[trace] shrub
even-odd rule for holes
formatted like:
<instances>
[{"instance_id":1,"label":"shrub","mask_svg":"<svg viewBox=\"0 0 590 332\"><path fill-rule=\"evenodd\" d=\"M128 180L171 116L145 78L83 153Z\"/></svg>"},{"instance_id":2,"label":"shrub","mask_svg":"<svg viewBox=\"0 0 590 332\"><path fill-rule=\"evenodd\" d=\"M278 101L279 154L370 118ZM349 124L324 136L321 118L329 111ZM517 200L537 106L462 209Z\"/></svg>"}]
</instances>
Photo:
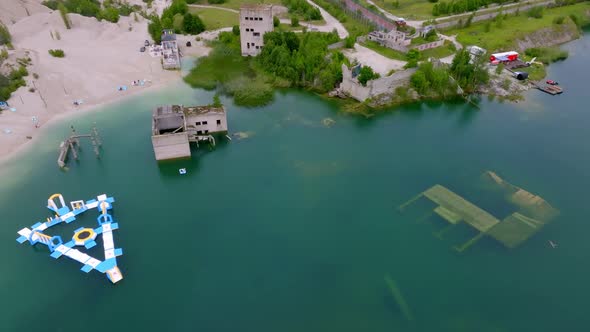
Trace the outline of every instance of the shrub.
<instances>
[{"instance_id":1,"label":"shrub","mask_svg":"<svg viewBox=\"0 0 590 332\"><path fill-rule=\"evenodd\" d=\"M175 33L181 33L184 29L184 17L183 15L178 13L179 14L175 14L173 18L173 29Z\"/></svg>"},{"instance_id":2,"label":"shrub","mask_svg":"<svg viewBox=\"0 0 590 332\"><path fill-rule=\"evenodd\" d=\"M11 43L11 36L9 31L7 27L1 22L0 23L0 45L6 45Z\"/></svg>"},{"instance_id":3,"label":"shrub","mask_svg":"<svg viewBox=\"0 0 590 332\"><path fill-rule=\"evenodd\" d=\"M410 61L414 60L417 61L419 60L421 55L420 56L420 51L419 51L416 49L410 49L406 55L407 60Z\"/></svg>"},{"instance_id":4,"label":"shrub","mask_svg":"<svg viewBox=\"0 0 590 332\"><path fill-rule=\"evenodd\" d=\"M205 30L205 26L200 17L187 12L184 16L184 23L183 21L184 32L190 34L198 34L204 31Z\"/></svg>"},{"instance_id":5,"label":"shrub","mask_svg":"<svg viewBox=\"0 0 590 332\"><path fill-rule=\"evenodd\" d=\"M380 77L380 75L379 74L374 72L372 68L369 66L363 66L360 71L359 75L358 76L358 81L364 86L366 86L366 83L370 80L376 79Z\"/></svg>"},{"instance_id":6,"label":"shrub","mask_svg":"<svg viewBox=\"0 0 590 332\"><path fill-rule=\"evenodd\" d=\"M529 48L525 50L525 55L532 57L536 57L538 61L539 61L545 64L549 64L556 61L565 60L569 56L568 52L557 47L539 47L537 48Z\"/></svg>"},{"instance_id":7,"label":"shrub","mask_svg":"<svg viewBox=\"0 0 590 332\"><path fill-rule=\"evenodd\" d=\"M291 19L291 26L294 27L298 27L299 25L299 19L297 17L293 16Z\"/></svg>"},{"instance_id":8,"label":"shrub","mask_svg":"<svg viewBox=\"0 0 590 332\"><path fill-rule=\"evenodd\" d=\"M28 89L29 92L34 93L35 92L35 88L31 87Z\"/></svg>"},{"instance_id":9,"label":"shrub","mask_svg":"<svg viewBox=\"0 0 590 332\"><path fill-rule=\"evenodd\" d=\"M569 16L570 18L576 26L580 27L581 25L581 24L580 20L578 16L574 14L572 14Z\"/></svg>"},{"instance_id":10,"label":"shrub","mask_svg":"<svg viewBox=\"0 0 590 332\"><path fill-rule=\"evenodd\" d=\"M1 62L6 59L7 59L9 55L7 50L6 49L2 49L0 52L0 62Z\"/></svg>"},{"instance_id":11,"label":"shrub","mask_svg":"<svg viewBox=\"0 0 590 332\"><path fill-rule=\"evenodd\" d=\"M119 19L119 13L117 9L113 7L108 7L99 12L97 16L98 19L104 19L108 21L113 23L117 23Z\"/></svg>"},{"instance_id":12,"label":"shrub","mask_svg":"<svg viewBox=\"0 0 590 332\"><path fill-rule=\"evenodd\" d=\"M219 94L217 92L213 97L213 102L212 106L217 107L221 107L222 105L221 101L220 100Z\"/></svg>"},{"instance_id":13,"label":"shrub","mask_svg":"<svg viewBox=\"0 0 590 332\"><path fill-rule=\"evenodd\" d=\"M356 38L355 38L352 36L347 36L345 40L345 48L354 48L354 46L356 42Z\"/></svg>"},{"instance_id":14,"label":"shrub","mask_svg":"<svg viewBox=\"0 0 590 332\"><path fill-rule=\"evenodd\" d=\"M563 24L565 17L561 16L559 16L554 18L553 23L559 25Z\"/></svg>"},{"instance_id":15,"label":"shrub","mask_svg":"<svg viewBox=\"0 0 590 332\"><path fill-rule=\"evenodd\" d=\"M34 79L38 79L39 77L40 76L36 73L33 73L32 75Z\"/></svg>"},{"instance_id":16,"label":"shrub","mask_svg":"<svg viewBox=\"0 0 590 332\"><path fill-rule=\"evenodd\" d=\"M288 8L288 12L292 15L305 18L303 20L318 20L322 18L320 11L315 7L311 5L305 0L282 0L283 4Z\"/></svg>"},{"instance_id":17,"label":"shrub","mask_svg":"<svg viewBox=\"0 0 590 332\"><path fill-rule=\"evenodd\" d=\"M542 18L544 14L544 8L540 6L539 7L535 7L530 9L527 14L530 18L531 17L538 19Z\"/></svg>"},{"instance_id":18,"label":"shrub","mask_svg":"<svg viewBox=\"0 0 590 332\"><path fill-rule=\"evenodd\" d=\"M497 74L501 74L504 69L505 65L503 63L499 63L495 70L496 75Z\"/></svg>"},{"instance_id":19,"label":"shrub","mask_svg":"<svg viewBox=\"0 0 590 332\"><path fill-rule=\"evenodd\" d=\"M13 69L11 73L7 76L0 74L0 100L8 100L13 92L17 90L19 87L27 85L23 78L28 75L28 72L23 65L16 70Z\"/></svg>"},{"instance_id":20,"label":"shrub","mask_svg":"<svg viewBox=\"0 0 590 332\"><path fill-rule=\"evenodd\" d=\"M61 58L65 57L65 54L63 50L59 49L51 49L47 52L54 57Z\"/></svg>"},{"instance_id":21,"label":"shrub","mask_svg":"<svg viewBox=\"0 0 590 332\"><path fill-rule=\"evenodd\" d=\"M208 3L211 4L221 4L225 3L225 0L208 0Z\"/></svg>"},{"instance_id":22,"label":"shrub","mask_svg":"<svg viewBox=\"0 0 590 332\"><path fill-rule=\"evenodd\" d=\"M280 19L278 17L274 16L273 17L273 25L275 28L279 26L280 24Z\"/></svg>"}]
</instances>

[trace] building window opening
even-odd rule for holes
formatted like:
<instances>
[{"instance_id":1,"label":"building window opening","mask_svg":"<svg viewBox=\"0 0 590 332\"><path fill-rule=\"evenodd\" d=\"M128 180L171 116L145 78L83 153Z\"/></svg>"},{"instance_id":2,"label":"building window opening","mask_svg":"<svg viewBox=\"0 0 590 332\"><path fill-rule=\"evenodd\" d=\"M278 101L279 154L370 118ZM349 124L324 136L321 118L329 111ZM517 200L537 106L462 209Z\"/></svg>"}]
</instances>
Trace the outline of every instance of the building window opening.
<instances>
[{"instance_id":1,"label":"building window opening","mask_svg":"<svg viewBox=\"0 0 590 332\"><path fill-rule=\"evenodd\" d=\"M221 120L217 120L217 125L221 125Z\"/></svg>"},{"instance_id":2,"label":"building window opening","mask_svg":"<svg viewBox=\"0 0 590 332\"><path fill-rule=\"evenodd\" d=\"M203 121L202 123L203 125L207 125L207 121Z\"/></svg>"},{"instance_id":3,"label":"building window opening","mask_svg":"<svg viewBox=\"0 0 590 332\"><path fill-rule=\"evenodd\" d=\"M247 43L247 47L249 50L250 46L250 43Z\"/></svg>"},{"instance_id":4,"label":"building window opening","mask_svg":"<svg viewBox=\"0 0 590 332\"><path fill-rule=\"evenodd\" d=\"M201 123L202 122L196 122L195 125L199 126Z\"/></svg>"},{"instance_id":5,"label":"building window opening","mask_svg":"<svg viewBox=\"0 0 590 332\"><path fill-rule=\"evenodd\" d=\"M259 32L255 32L254 31L253 36L260 36L260 33Z\"/></svg>"}]
</instances>

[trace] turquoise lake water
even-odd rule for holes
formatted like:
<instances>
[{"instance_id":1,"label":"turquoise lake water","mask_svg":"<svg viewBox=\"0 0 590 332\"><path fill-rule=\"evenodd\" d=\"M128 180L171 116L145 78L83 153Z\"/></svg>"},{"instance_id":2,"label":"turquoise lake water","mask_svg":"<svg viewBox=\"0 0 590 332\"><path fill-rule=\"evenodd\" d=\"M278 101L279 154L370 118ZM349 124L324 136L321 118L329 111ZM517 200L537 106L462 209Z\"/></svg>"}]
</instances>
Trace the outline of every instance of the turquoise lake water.
<instances>
[{"instance_id":1,"label":"turquoise lake water","mask_svg":"<svg viewBox=\"0 0 590 332\"><path fill-rule=\"evenodd\" d=\"M408 106L367 119L338 112L338 106L306 92L292 91L277 93L274 104L256 109L240 108L226 99L230 132L250 132L250 138L220 143L214 151L195 150L191 160L156 164L150 140L151 108L165 103L209 104L213 93L188 88L181 82L166 89L141 95L59 124L24 155L7 163L1 171L0 206L2 225L0 229L0 331L514 331L589 331L587 302L590 286L588 202L590 151L588 88L584 79L590 75L590 37L563 46L571 52L569 60L550 66L549 77L559 81L567 92L557 98L530 90L526 102L514 104L483 100L480 109L460 103L428 103ZM461 254L451 248L475 235L469 227L457 228L440 240L432 235L445 224L434 217L424 223L414 222L424 211L419 203L401 216L395 207L438 182L502 219L511 211L509 206L485 193L479 175L491 169L508 181L543 197L562 214L519 248L507 249L486 237ZM51 259L46 248L16 244L17 231L49 216L45 200L55 192L62 193L67 201L89 199L104 192L115 197L114 216L121 228L114 233L116 245L125 251L118 261L125 279L113 286L100 272L81 273L79 264L65 258ZM73 123L80 133L88 130L95 121L105 142L101 160L96 160L89 144L84 144L80 162L71 162L66 173L56 167L57 147ZM395 301L383 279L387 274L396 282L414 319L408 320ZM47 232L67 238L81 225L95 226L95 212L88 212L74 224ZM336 121L330 128L321 123L326 117ZM177 174L180 167L187 167L188 175ZM560 246L552 250L549 239ZM101 258L99 249L90 252Z\"/></svg>"}]
</instances>

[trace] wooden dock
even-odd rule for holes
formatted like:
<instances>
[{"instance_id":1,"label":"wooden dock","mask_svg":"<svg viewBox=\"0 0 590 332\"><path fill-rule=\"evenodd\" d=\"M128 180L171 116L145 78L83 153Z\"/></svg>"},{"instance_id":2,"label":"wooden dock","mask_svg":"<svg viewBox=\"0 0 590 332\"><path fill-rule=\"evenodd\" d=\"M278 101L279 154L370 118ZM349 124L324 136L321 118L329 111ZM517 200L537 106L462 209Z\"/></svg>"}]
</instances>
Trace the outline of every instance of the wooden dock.
<instances>
[{"instance_id":1,"label":"wooden dock","mask_svg":"<svg viewBox=\"0 0 590 332\"><path fill-rule=\"evenodd\" d=\"M66 140L61 142L59 148L59 153L57 163L60 168L65 168L69 153L71 152L75 160L78 160L78 150L80 146L79 138L90 138L96 155L98 158L100 155L99 147L101 147L102 143L96 127L93 127L91 134L77 135L75 130L72 125L72 135Z\"/></svg>"},{"instance_id":2,"label":"wooden dock","mask_svg":"<svg viewBox=\"0 0 590 332\"><path fill-rule=\"evenodd\" d=\"M563 93L563 89L560 87L554 85L544 84L540 84L537 82L531 81L530 83L537 89L546 93L553 95L555 95Z\"/></svg>"}]
</instances>

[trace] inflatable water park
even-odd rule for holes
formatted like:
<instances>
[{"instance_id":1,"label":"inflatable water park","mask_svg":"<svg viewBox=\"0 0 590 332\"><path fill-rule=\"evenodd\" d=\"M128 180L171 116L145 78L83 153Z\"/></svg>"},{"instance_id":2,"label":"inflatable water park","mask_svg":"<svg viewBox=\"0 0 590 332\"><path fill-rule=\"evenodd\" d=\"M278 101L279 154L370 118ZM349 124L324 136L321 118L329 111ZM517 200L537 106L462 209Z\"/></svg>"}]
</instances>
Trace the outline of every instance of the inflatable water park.
<instances>
[{"instance_id":1,"label":"inflatable water park","mask_svg":"<svg viewBox=\"0 0 590 332\"><path fill-rule=\"evenodd\" d=\"M21 244L27 242L32 246L39 243L48 247L51 257L55 259L64 256L83 264L81 270L86 273L95 270L105 274L113 284L123 279L123 276L117 265L116 257L121 256L123 252L121 248L115 248L113 237L113 231L118 229L118 223L114 222L113 217L109 213L115 200L105 194L100 195L96 198L85 202L82 200L70 202L70 207L67 206L61 194L53 194L47 201L47 207L56 215L43 222L39 222L28 228L24 228L17 232L20 236L16 240ZM98 228L91 228L81 227L75 230L71 240L64 243L60 236L52 236L45 233L47 229L62 223L68 224L74 222L77 216L91 209L96 209L99 213L97 220ZM104 260L99 260L75 248L82 247L89 249L97 245L95 240L101 234L104 250Z\"/></svg>"}]
</instances>

